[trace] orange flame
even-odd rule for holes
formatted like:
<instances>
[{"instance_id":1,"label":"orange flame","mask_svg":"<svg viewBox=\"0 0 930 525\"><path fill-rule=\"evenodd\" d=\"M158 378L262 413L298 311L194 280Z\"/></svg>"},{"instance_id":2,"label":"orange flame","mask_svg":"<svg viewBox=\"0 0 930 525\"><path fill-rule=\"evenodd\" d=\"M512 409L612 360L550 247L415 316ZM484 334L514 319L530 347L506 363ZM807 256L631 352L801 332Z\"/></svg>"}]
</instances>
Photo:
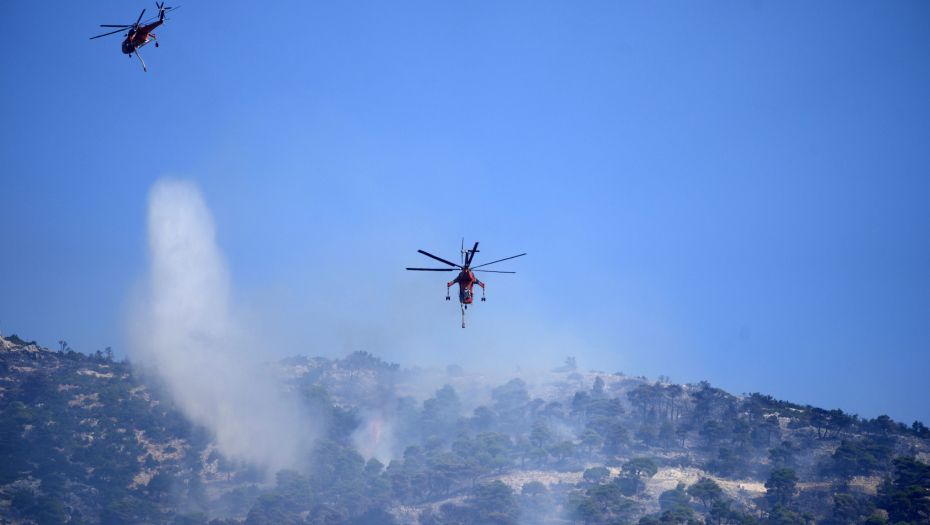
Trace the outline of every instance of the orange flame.
<instances>
[{"instance_id":1,"label":"orange flame","mask_svg":"<svg viewBox=\"0 0 930 525\"><path fill-rule=\"evenodd\" d=\"M369 428L373 437L374 444L378 443L380 439L381 429L382 424L386 421L383 417L381 419L372 421L369 426Z\"/></svg>"}]
</instances>

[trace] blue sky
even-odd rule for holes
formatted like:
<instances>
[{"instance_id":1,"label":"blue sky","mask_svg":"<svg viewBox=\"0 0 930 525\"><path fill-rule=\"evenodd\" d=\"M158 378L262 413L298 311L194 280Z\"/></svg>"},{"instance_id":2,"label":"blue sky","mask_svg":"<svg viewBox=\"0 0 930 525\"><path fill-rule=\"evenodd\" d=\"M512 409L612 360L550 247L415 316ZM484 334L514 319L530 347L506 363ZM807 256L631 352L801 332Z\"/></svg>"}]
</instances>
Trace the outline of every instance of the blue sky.
<instances>
[{"instance_id":1,"label":"blue sky","mask_svg":"<svg viewBox=\"0 0 930 525\"><path fill-rule=\"evenodd\" d=\"M459 363L467 367L557 366L569 354L585 368L695 382L703 379L735 393L758 391L797 402L900 420L930 422L930 176L930 6L924 2L586 2L428 2L396 4L373 2L186 3L157 34L162 46L142 49L149 71L119 52L120 36L87 40L102 32L97 25L133 22L147 2L62 3L53 10L34 2L12 1L0 19L0 246L0 329L54 347L61 338L83 352L110 346L125 355L127 313L147 269L146 194L159 177L195 180L216 218L219 245L227 256L241 318L259 341L257 358L302 354L338 356L362 348L408 366ZM459 328L457 304L444 302L445 274L403 272L404 266L427 266L417 248L454 259L462 237L482 244L477 263L528 251L529 256L497 265L517 275L487 275L488 301L469 310L469 328Z\"/></svg>"}]
</instances>

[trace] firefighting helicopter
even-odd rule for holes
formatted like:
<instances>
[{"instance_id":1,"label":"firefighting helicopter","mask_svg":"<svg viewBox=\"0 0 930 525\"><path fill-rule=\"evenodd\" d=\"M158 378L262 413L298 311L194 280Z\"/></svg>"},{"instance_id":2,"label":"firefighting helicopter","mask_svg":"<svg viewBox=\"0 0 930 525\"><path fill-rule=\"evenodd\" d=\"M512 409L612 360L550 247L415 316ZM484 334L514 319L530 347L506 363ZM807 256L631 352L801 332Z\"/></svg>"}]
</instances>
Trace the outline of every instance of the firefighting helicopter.
<instances>
[{"instance_id":1,"label":"firefighting helicopter","mask_svg":"<svg viewBox=\"0 0 930 525\"><path fill-rule=\"evenodd\" d=\"M475 254L479 252L477 241L471 250L464 249L464 239L463 238L461 252L461 264L456 264L435 256L422 250L417 252L453 267L436 269L426 268L406 268L406 270L417 271L454 271L456 267L461 271L456 278L447 284L447 295L446 300L450 300L449 289L452 285L458 283L459 287L459 299L462 311L462 328L465 328L465 311L468 305L473 303L473 286L477 283L482 289L482 296L481 301L485 301L485 284L476 278L473 272L505 273L512 274L517 272L485 270L478 270L477 268L526 255L526 253L498 260L473 267L471 265Z\"/></svg>"},{"instance_id":2,"label":"firefighting helicopter","mask_svg":"<svg viewBox=\"0 0 930 525\"><path fill-rule=\"evenodd\" d=\"M165 23L165 14L170 11L178 9L181 6L173 7L164 7L164 0L160 5L156 1L156 6L159 12L158 16L151 18L140 24L145 12L144 8L136 23L129 25L101 25L101 27L107 27L120 28L115 31L90 38L94 39L121 32L128 29L127 37L122 44L122 52L130 57L134 51L143 66L144 71L147 71L145 64L137 50L150 42L149 36L155 43L155 47L159 46L156 35L150 31Z\"/></svg>"}]
</instances>

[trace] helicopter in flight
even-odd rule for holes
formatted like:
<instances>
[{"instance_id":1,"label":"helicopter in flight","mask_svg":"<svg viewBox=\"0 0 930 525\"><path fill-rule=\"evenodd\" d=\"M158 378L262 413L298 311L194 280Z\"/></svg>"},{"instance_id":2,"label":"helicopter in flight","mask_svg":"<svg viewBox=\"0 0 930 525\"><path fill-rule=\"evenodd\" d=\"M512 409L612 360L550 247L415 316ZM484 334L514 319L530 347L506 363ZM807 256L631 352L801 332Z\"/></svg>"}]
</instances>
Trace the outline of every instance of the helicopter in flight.
<instances>
[{"instance_id":1,"label":"helicopter in flight","mask_svg":"<svg viewBox=\"0 0 930 525\"><path fill-rule=\"evenodd\" d=\"M159 12L158 16L149 19L144 22L141 22L145 12L144 8L136 23L129 25L102 25L99 27L121 28L111 32L90 38L94 39L121 32L128 29L127 37L122 44L122 52L131 58L133 51L142 63L144 71L147 71L144 61L138 53L138 49L146 45L151 41L155 41L155 47L159 46L156 36L152 31L157 27L165 24L165 14L170 11L178 9L181 6L173 7L164 7L164 0L160 5L156 1L156 6Z\"/></svg>"},{"instance_id":2,"label":"helicopter in flight","mask_svg":"<svg viewBox=\"0 0 930 525\"><path fill-rule=\"evenodd\" d=\"M461 264L455 264L426 252L422 250L417 251L422 254L453 267L454 268L405 268L411 271L455 271L456 268L460 270L459 275L453 280L447 284L447 295L446 300L450 300L449 290L452 285L458 283L459 287L459 299L462 311L462 328L465 328L465 312L468 305L473 303L473 286L477 283L482 289L481 301L485 301L485 284L476 278L473 272L505 273L510 274L517 273L508 271L478 270L478 268L526 255L525 253L472 267L473 256L479 252L477 241L471 250L465 250L463 238L461 252Z\"/></svg>"}]
</instances>

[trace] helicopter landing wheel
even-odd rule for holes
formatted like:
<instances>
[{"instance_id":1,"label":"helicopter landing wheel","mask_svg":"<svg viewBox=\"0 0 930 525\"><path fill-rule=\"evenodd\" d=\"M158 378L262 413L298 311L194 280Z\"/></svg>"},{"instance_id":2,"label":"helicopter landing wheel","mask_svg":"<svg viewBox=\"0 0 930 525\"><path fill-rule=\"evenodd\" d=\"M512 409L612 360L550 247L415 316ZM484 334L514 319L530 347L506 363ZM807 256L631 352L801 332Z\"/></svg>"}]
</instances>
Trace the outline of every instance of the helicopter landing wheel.
<instances>
[{"instance_id":1,"label":"helicopter landing wheel","mask_svg":"<svg viewBox=\"0 0 930 525\"><path fill-rule=\"evenodd\" d=\"M159 47L159 44L156 42L155 46L156 48Z\"/></svg>"},{"instance_id":2,"label":"helicopter landing wheel","mask_svg":"<svg viewBox=\"0 0 930 525\"><path fill-rule=\"evenodd\" d=\"M483 296L481 299L482 302L485 302L485 298Z\"/></svg>"}]
</instances>

